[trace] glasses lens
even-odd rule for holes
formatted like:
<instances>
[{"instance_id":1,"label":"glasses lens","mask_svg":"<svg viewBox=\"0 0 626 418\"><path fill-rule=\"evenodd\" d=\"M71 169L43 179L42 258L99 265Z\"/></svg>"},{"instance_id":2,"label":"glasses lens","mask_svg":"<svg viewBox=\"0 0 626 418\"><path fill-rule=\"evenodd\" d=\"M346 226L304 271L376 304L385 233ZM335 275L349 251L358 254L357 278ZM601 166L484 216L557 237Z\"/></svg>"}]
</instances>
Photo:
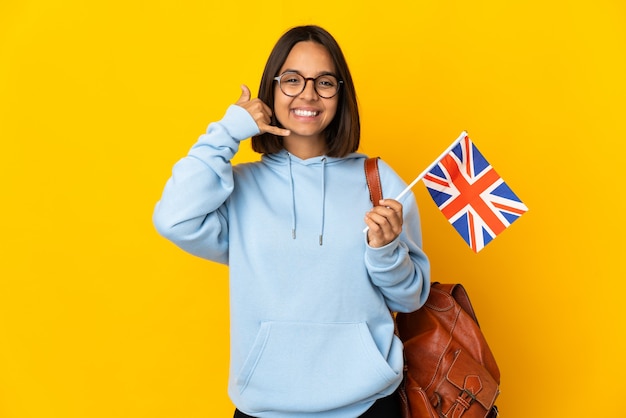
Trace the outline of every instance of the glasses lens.
<instances>
[{"instance_id":1,"label":"glasses lens","mask_svg":"<svg viewBox=\"0 0 626 418\"><path fill-rule=\"evenodd\" d=\"M281 75L279 81L280 88L285 95L295 97L304 91L307 80L300 74L293 72L289 72ZM340 83L334 75L321 75L314 79L313 84L318 95L323 98L330 98L336 95L340 87Z\"/></svg>"},{"instance_id":2,"label":"glasses lens","mask_svg":"<svg viewBox=\"0 0 626 418\"><path fill-rule=\"evenodd\" d=\"M315 79L315 88L320 97L327 98L333 97L338 91L339 87L339 83L336 77L329 75L322 75Z\"/></svg>"},{"instance_id":3,"label":"glasses lens","mask_svg":"<svg viewBox=\"0 0 626 418\"><path fill-rule=\"evenodd\" d=\"M284 73L280 78L279 84L281 89L283 93L289 96L295 96L299 94L303 91L305 82L304 77L296 73Z\"/></svg>"}]
</instances>

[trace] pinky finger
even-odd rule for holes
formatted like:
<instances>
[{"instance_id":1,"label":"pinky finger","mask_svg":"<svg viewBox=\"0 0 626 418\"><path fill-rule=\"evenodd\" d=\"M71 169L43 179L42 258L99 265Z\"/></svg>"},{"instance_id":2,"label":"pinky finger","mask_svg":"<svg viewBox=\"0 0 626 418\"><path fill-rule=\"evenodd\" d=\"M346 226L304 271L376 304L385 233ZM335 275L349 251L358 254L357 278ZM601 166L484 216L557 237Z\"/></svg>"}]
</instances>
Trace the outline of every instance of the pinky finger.
<instances>
[{"instance_id":1,"label":"pinky finger","mask_svg":"<svg viewBox=\"0 0 626 418\"><path fill-rule=\"evenodd\" d=\"M273 134L279 136L283 136L283 137L291 135L291 131L287 129L284 129L269 125L268 124L265 128L265 132Z\"/></svg>"}]
</instances>

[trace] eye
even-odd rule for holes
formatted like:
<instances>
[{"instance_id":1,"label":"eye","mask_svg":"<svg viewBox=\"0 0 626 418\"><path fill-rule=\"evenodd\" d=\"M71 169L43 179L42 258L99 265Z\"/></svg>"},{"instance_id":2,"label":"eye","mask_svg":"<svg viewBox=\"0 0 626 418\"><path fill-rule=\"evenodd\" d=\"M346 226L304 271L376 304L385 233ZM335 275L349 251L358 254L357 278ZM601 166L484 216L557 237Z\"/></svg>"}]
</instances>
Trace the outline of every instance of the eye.
<instances>
[{"instance_id":1,"label":"eye","mask_svg":"<svg viewBox=\"0 0 626 418\"><path fill-rule=\"evenodd\" d=\"M335 77L328 75L326 76L320 76L317 80L316 82L318 87L325 89L331 89L336 87L337 85L337 81Z\"/></svg>"},{"instance_id":2,"label":"eye","mask_svg":"<svg viewBox=\"0 0 626 418\"><path fill-rule=\"evenodd\" d=\"M302 83L302 77L297 74L284 74L281 79L281 83L292 85L298 85Z\"/></svg>"}]
</instances>

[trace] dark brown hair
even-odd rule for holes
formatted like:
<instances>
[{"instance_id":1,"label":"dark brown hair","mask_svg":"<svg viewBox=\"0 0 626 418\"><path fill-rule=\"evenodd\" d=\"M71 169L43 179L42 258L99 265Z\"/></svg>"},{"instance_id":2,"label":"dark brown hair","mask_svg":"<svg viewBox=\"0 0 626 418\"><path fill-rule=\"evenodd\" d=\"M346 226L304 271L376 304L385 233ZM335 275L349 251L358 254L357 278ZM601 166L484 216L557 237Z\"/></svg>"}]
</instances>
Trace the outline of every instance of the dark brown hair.
<instances>
[{"instance_id":1,"label":"dark brown hair","mask_svg":"<svg viewBox=\"0 0 626 418\"><path fill-rule=\"evenodd\" d=\"M327 155L331 157L343 157L357 150L360 142L360 121L355 89L348 66L342 51L335 39L326 30L317 26L310 25L295 27L289 30L279 39L271 52L265 67L260 84L258 98L270 106L273 111L274 101L274 80L287 58L292 49L297 43L305 41L314 41L327 49L335 66L338 78L344 82L339 91L337 111L333 120L325 130L327 149ZM252 137L252 147L254 151L265 154L276 153L284 148L282 137L267 133ZM280 126L276 118L272 116L271 125Z\"/></svg>"}]
</instances>

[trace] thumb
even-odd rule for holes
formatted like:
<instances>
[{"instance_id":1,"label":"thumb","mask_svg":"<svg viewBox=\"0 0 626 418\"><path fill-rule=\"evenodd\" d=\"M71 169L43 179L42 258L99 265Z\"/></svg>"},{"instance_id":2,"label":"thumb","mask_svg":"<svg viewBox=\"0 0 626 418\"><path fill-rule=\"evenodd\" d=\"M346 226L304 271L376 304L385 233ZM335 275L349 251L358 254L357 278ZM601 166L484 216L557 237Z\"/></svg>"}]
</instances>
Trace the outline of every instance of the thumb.
<instances>
[{"instance_id":1,"label":"thumb","mask_svg":"<svg viewBox=\"0 0 626 418\"><path fill-rule=\"evenodd\" d=\"M245 103L249 101L250 101L251 95L249 88L244 84L242 84L241 87L242 92L240 97L236 103L237 105Z\"/></svg>"}]
</instances>

